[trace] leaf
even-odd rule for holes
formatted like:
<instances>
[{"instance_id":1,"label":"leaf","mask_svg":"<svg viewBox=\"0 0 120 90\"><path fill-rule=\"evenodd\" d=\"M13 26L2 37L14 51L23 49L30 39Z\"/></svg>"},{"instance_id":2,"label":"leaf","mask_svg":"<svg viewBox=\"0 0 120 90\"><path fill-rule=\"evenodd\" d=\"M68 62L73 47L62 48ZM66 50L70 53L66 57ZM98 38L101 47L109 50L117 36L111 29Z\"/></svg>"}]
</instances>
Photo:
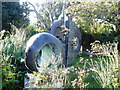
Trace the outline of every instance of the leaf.
<instances>
[{"instance_id":1,"label":"leaf","mask_svg":"<svg viewBox=\"0 0 120 90\"><path fill-rule=\"evenodd\" d=\"M21 81L17 80L8 80L7 82L3 82L2 85L2 87L6 86L7 84L14 83L19 83Z\"/></svg>"}]
</instances>

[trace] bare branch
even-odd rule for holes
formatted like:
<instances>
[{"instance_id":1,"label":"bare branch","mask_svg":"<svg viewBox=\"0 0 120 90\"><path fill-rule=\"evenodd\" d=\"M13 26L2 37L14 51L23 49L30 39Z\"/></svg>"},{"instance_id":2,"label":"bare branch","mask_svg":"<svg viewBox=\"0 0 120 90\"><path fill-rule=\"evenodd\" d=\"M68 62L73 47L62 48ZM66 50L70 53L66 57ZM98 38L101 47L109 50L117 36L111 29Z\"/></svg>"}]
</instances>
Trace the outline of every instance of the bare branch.
<instances>
[{"instance_id":1,"label":"bare branch","mask_svg":"<svg viewBox=\"0 0 120 90\"><path fill-rule=\"evenodd\" d=\"M52 24L54 20L53 18L52 11L48 10L48 9L45 10L49 13L49 17Z\"/></svg>"},{"instance_id":2,"label":"bare branch","mask_svg":"<svg viewBox=\"0 0 120 90\"><path fill-rule=\"evenodd\" d=\"M52 24L54 20L53 16L55 15L55 12L56 6L54 6L51 12L51 16L52 22Z\"/></svg>"},{"instance_id":3,"label":"bare branch","mask_svg":"<svg viewBox=\"0 0 120 90\"><path fill-rule=\"evenodd\" d=\"M33 4L28 1L28 3L35 9L31 10L34 11L36 13L37 17L38 18L39 18L42 23L47 31L49 31L47 24L44 22L44 20L40 15Z\"/></svg>"}]
</instances>

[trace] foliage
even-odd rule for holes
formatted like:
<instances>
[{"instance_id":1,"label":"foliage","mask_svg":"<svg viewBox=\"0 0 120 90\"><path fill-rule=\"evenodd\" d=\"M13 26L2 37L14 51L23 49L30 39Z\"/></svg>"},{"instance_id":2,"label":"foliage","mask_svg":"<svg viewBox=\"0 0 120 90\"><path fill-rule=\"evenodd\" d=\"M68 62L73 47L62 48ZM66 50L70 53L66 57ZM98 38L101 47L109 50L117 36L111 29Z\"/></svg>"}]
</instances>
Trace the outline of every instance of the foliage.
<instances>
[{"instance_id":1,"label":"foliage","mask_svg":"<svg viewBox=\"0 0 120 90\"><path fill-rule=\"evenodd\" d=\"M89 70L89 75L85 80L85 81L90 84L86 87L89 88L118 88L119 81L120 79L118 74L119 72L119 56L117 48L118 48L118 43L114 42L115 43L106 42L108 43L100 43L99 41L95 41L95 42L90 45L92 45L92 49L91 51L97 55L95 56L87 56L83 55L78 57L73 61L72 66L73 64L76 68L76 63L78 63L80 58L81 60L80 62L77 67L83 68L84 64L85 61L86 63L86 70Z\"/></svg>"},{"instance_id":2,"label":"foliage","mask_svg":"<svg viewBox=\"0 0 120 90\"><path fill-rule=\"evenodd\" d=\"M9 32L4 30L0 32L0 65L2 62L2 85L3 89L22 89L24 84L24 76L26 72L29 72L25 66L24 59L25 61L25 48L26 44L25 46L27 40L33 35L40 32L44 32L46 30L37 27L36 25L30 25L24 28L17 29L19 28L15 27L17 26L11 25L12 31L10 34ZM3 35L7 33L8 34L7 36Z\"/></svg>"},{"instance_id":3,"label":"foliage","mask_svg":"<svg viewBox=\"0 0 120 90\"><path fill-rule=\"evenodd\" d=\"M40 71L42 72L35 72L31 74L27 74L27 76L29 79L29 80L26 84L26 88L31 87L31 88L35 87L40 88L84 88L89 84L84 81L85 79L88 75L87 71L86 73L84 69L72 67L67 68L59 67L60 68L56 67L51 67L53 68L45 68Z\"/></svg>"},{"instance_id":4,"label":"foliage","mask_svg":"<svg viewBox=\"0 0 120 90\"><path fill-rule=\"evenodd\" d=\"M10 30L11 29L11 25L9 24L13 24L14 25L18 27L16 28L25 27L29 24L29 17L28 19L29 12L29 8L27 3L26 2L21 5L20 4L19 2L2 2L2 30L6 29L4 30Z\"/></svg>"},{"instance_id":5,"label":"foliage","mask_svg":"<svg viewBox=\"0 0 120 90\"><path fill-rule=\"evenodd\" d=\"M46 23L47 24L47 28L50 29L52 24L54 20L57 20L59 16L62 12L62 4L64 4L60 1L56 0L51 2L50 0L44 0L46 1L42 4L38 4L36 5L38 8L39 15L43 18L45 24ZM39 18L38 19L38 26L42 26L42 28L44 28L43 25L44 26Z\"/></svg>"},{"instance_id":6,"label":"foliage","mask_svg":"<svg viewBox=\"0 0 120 90\"><path fill-rule=\"evenodd\" d=\"M13 30L15 29L15 32L9 35L11 36L7 37L0 41L0 61L2 64L2 88L5 89L22 89L23 87L23 79L24 75L26 72L26 68L23 61L24 61L24 57L25 41L25 32L23 28L23 30L19 30L14 26L12 26Z\"/></svg>"},{"instance_id":7,"label":"foliage","mask_svg":"<svg viewBox=\"0 0 120 90\"><path fill-rule=\"evenodd\" d=\"M120 32L119 25L119 11L118 13L119 9L119 2L93 2L95 3L91 2L82 1L79 1L75 2L70 2L66 10L66 14L67 12L71 18L77 23L78 27L84 31L85 32L91 34L94 38L95 39L101 40L102 41L107 41L118 40L119 36L118 32L119 33Z\"/></svg>"},{"instance_id":8,"label":"foliage","mask_svg":"<svg viewBox=\"0 0 120 90\"><path fill-rule=\"evenodd\" d=\"M89 60L92 62L90 63L89 63L91 67L93 72L95 72L95 76L93 76L95 80L96 80L98 84L102 86L102 88L118 88L119 80L120 79L118 75L119 71L119 65L118 67L119 63L118 61L119 57L117 47L118 43L108 43L100 45L99 46L98 48L98 44L97 47L98 49L100 47L103 53L103 55L108 55L106 56L98 57L98 61Z\"/></svg>"}]
</instances>

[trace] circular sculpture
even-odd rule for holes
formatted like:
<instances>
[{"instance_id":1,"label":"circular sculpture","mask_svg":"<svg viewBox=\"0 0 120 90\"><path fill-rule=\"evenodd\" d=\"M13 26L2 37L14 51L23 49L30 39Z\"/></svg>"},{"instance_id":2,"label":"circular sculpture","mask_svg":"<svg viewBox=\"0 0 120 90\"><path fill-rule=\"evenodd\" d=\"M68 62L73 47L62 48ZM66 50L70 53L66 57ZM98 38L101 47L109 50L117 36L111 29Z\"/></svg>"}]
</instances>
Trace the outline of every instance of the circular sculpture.
<instances>
[{"instance_id":1,"label":"circular sculpture","mask_svg":"<svg viewBox=\"0 0 120 90\"><path fill-rule=\"evenodd\" d=\"M69 30L67 33L67 34L62 33L62 29L64 29L60 27L63 25L63 21L62 20L58 20L54 22L53 21L52 27L50 33L59 38L63 43L63 44L67 44L68 44L66 52L67 52L67 56L66 54L67 58L67 62L66 60L67 65L66 66L70 65L72 61L76 58L80 50L81 44L81 35L80 31L75 23L70 20L65 21L66 25L66 28L70 29ZM66 42L65 36L66 38L67 36L68 41L67 39L67 43ZM64 49L66 49L66 46L64 45Z\"/></svg>"},{"instance_id":2,"label":"circular sculpture","mask_svg":"<svg viewBox=\"0 0 120 90\"><path fill-rule=\"evenodd\" d=\"M81 42L81 35L80 31L75 23L70 20L68 20L69 24L69 28L70 30L68 36L68 52L67 61L67 65L70 65L73 60L77 57L79 52L80 52Z\"/></svg>"},{"instance_id":3,"label":"circular sculpture","mask_svg":"<svg viewBox=\"0 0 120 90\"><path fill-rule=\"evenodd\" d=\"M63 44L54 36L48 33L38 33L31 37L27 43L26 54L26 61L25 61L28 68L33 71L39 71L39 68L44 67L49 67L49 66L54 64L58 65L62 62L63 63L65 62L60 60L64 60L65 55L64 52L65 52L63 46Z\"/></svg>"},{"instance_id":4,"label":"circular sculpture","mask_svg":"<svg viewBox=\"0 0 120 90\"><path fill-rule=\"evenodd\" d=\"M51 29L50 34L48 33L42 33L36 34L30 38L28 42L27 41L26 56L26 64L29 69L33 71L37 71L41 70L38 68L50 67L52 65L57 65L57 66L62 63L66 66L69 66L73 60L77 57L80 50L81 44L81 35L80 31L75 23L70 20L65 21L65 25L63 25L63 20L57 20L55 21L54 21L52 26ZM64 26L66 27L61 27Z\"/></svg>"}]
</instances>

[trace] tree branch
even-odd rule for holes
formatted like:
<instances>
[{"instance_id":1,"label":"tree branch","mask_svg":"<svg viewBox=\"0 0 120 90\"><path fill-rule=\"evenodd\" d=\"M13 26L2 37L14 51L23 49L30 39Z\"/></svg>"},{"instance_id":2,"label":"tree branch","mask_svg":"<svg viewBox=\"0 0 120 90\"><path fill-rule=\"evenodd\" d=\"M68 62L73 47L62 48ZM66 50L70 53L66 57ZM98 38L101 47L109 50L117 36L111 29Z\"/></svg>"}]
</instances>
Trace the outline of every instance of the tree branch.
<instances>
[{"instance_id":1,"label":"tree branch","mask_svg":"<svg viewBox=\"0 0 120 90\"><path fill-rule=\"evenodd\" d=\"M31 10L34 11L36 13L37 17L38 18L39 18L46 30L49 31L47 24L44 22L44 20L40 15L33 4L28 1L28 3L35 9Z\"/></svg>"}]
</instances>

